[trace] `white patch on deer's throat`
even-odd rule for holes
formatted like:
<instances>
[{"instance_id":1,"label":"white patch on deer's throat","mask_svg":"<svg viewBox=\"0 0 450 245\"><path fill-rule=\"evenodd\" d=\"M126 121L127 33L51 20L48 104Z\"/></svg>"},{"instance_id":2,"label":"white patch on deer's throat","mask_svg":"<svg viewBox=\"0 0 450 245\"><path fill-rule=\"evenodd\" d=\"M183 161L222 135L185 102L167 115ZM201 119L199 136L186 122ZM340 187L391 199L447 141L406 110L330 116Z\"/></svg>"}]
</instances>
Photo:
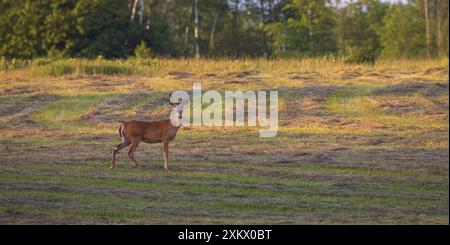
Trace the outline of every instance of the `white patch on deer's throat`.
<instances>
[{"instance_id":1,"label":"white patch on deer's throat","mask_svg":"<svg viewBox=\"0 0 450 245\"><path fill-rule=\"evenodd\" d=\"M182 123L182 121L179 117L179 116L181 112L178 112L177 107L173 109L172 110L170 116L170 120L171 124L175 127L180 127Z\"/></svg>"}]
</instances>

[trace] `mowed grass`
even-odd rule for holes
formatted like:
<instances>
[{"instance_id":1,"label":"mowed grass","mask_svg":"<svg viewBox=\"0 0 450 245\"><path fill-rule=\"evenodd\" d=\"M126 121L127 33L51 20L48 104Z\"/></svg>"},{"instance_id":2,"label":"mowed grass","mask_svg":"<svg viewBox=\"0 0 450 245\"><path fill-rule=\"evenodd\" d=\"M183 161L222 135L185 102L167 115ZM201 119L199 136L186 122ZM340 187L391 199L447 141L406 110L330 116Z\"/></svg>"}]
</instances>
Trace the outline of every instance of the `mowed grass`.
<instances>
[{"instance_id":1,"label":"mowed grass","mask_svg":"<svg viewBox=\"0 0 450 245\"><path fill-rule=\"evenodd\" d=\"M108 93L89 93L87 94L82 94L75 96L69 96L50 104L46 107L36 111L30 114L31 119L39 124L39 126L52 129L72 130L74 131L89 130L91 126L81 120L84 113L101 101L107 98L114 96L114 94Z\"/></svg>"},{"instance_id":2,"label":"mowed grass","mask_svg":"<svg viewBox=\"0 0 450 245\"><path fill-rule=\"evenodd\" d=\"M5 224L448 224L449 207L448 128L449 101L448 60L410 61L406 60L378 62L374 65L349 65L336 60L323 59L293 60L154 60L149 63L133 61L80 60L74 59L51 62L37 61L22 69L5 71L0 76L0 223ZM136 157L145 165L144 170L135 169L123 150L118 156L116 169L109 170L111 150L120 140L117 130L121 120L139 119L150 120L167 118L171 109L166 103L171 92L178 89L191 90L193 82L201 82L203 90L279 90L279 132L275 138L259 138L257 127L183 127L170 146L169 172L165 173L162 167L163 157L160 145L140 144Z\"/></svg>"}]
</instances>

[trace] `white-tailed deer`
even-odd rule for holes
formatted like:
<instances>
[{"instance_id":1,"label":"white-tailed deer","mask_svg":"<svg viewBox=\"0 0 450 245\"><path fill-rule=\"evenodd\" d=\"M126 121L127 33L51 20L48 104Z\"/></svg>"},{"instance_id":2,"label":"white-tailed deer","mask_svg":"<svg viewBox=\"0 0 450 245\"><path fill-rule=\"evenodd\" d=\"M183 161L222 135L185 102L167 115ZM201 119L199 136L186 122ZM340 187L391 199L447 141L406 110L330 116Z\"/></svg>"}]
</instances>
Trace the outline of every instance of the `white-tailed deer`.
<instances>
[{"instance_id":1,"label":"white-tailed deer","mask_svg":"<svg viewBox=\"0 0 450 245\"><path fill-rule=\"evenodd\" d=\"M115 157L117 152L130 145L128 153L129 158L134 162L136 167L142 168L142 165L135 159L134 154L138 145L142 142L149 143L162 143L164 154L164 169L168 171L168 152L169 142L174 139L181 124L183 107L186 103L186 100L182 100L181 103L169 103L173 106L176 106L171 110L170 119L155 121L132 121L122 122L122 123L119 129L119 133L123 141L113 149L112 156L111 169L115 168Z\"/></svg>"}]
</instances>

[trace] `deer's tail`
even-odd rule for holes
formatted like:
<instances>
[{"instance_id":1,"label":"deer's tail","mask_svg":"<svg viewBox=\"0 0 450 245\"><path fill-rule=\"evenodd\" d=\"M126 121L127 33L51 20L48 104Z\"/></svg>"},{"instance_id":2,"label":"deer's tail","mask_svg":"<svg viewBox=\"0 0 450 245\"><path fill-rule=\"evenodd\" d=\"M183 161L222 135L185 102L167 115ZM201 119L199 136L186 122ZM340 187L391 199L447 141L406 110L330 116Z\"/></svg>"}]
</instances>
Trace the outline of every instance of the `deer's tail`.
<instances>
[{"instance_id":1,"label":"deer's tail","mask_svg":"<svg viewBox=\"0 0 450 245\"><path fill-rule=\"evenodd\" d=\"M124 127L124 123L125 122L121 121L120 120L121 124L119 128L119 134L121 138L124 138L125 136Z\"/></svg>"}]
</instances>

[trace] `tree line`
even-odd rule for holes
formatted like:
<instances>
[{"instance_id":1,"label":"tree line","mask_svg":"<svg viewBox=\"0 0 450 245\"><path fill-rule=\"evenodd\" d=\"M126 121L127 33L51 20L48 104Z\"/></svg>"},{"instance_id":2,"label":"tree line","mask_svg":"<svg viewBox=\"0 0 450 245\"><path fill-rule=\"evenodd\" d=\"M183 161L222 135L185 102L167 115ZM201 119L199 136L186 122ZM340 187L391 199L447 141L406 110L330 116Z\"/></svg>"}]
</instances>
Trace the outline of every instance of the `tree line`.
<instances>
[{"instance_id":1,"label":"tree line","mask_svg":"<svg viewBox=\"0 0 450 245\"><path fill-rule=\"evenodd\" d=\"M10 0L0 0L0 57L25 59L39 57L87 57L124 58L135 55L136 47L149 47L153 55L175 57L225 57L229 58L250 57L310 57L323 56L342 57L350 61L360 62L373 61L378 58L396 58L439 57L448 56L449 4L448 0L411 0L397 3L376 0L210 0Z\"/></svg>"}]
</instances>

